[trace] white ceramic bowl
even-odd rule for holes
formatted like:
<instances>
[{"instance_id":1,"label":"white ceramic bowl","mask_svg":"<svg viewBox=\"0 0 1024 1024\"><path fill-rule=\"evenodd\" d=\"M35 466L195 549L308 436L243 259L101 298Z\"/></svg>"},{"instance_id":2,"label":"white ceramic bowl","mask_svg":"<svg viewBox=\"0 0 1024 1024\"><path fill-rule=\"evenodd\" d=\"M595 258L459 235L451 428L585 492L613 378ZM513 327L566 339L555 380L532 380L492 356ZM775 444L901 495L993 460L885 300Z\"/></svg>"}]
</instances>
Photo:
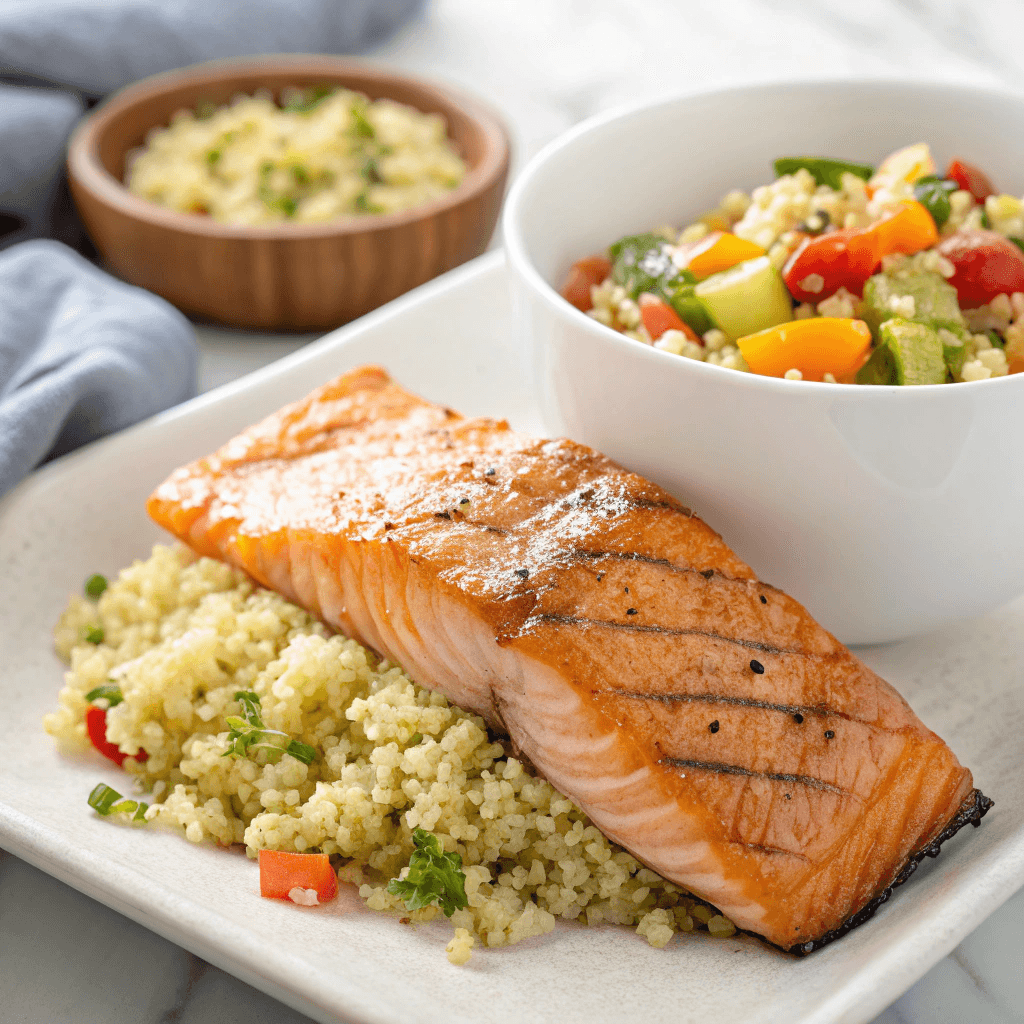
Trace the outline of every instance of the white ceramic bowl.
<instances>
[{"instance_id":1,"label":"white ceramic bowl","mask_svg":"<svg viewBox=\"0 0 1024 1024\"><path fill-rule=\"evenodd\" d=\"M583 441L662 485L696 509L763 578L793 594L829 629L848 644L882 642L922 633L986 612L1024 590L1024 374L973 383L901 388L833 385L760 377L681 358L629 340L574 309L557 292L572 261L603 249L616 238L664 223L684 225L735 187L747 189L772 180L772 159L785 155L828 155L875 162L902 145L927 140L939 163L959 155L983 167L1006 192L1024 193L1024 98L1005 92L953 85L837 81L778 84L689 95L591 120L545 148L523 171L509 196L503 221L518 316L532 346L547 429Z\"/></svg>"}]
</instances>

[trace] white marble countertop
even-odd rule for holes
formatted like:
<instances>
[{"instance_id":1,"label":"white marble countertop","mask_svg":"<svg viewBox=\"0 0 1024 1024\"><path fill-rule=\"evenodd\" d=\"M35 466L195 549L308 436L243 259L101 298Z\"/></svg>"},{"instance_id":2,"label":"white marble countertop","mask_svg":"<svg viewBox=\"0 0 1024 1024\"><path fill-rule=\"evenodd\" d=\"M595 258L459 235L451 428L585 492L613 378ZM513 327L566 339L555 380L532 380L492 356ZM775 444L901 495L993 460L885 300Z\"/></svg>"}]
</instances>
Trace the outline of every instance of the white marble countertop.
<instances>
[{"instance_id":1,"label":"white marble countertop","mask_svg":"<svg viewBox=\"0 0 1024 1024\"><path fill-rule=\"evenodd\" d=\"M424 16L367 58L465 87L484 97L506 115L514 145L513 173L543 144L583 118L614 105L688 88L771 78L854 74L915 76L1024 86L1024 3L1012 0L717 0L434 0ZM0 1024L301 1024L305 1017L0 850ZM1024 890L1013 897L877 1019L874 1024L1010 1024L1024 1020ZM311 336L267 336L199 327L202 390L211 389L285 355L311 340Z\"/></svg>"}]
</instances>

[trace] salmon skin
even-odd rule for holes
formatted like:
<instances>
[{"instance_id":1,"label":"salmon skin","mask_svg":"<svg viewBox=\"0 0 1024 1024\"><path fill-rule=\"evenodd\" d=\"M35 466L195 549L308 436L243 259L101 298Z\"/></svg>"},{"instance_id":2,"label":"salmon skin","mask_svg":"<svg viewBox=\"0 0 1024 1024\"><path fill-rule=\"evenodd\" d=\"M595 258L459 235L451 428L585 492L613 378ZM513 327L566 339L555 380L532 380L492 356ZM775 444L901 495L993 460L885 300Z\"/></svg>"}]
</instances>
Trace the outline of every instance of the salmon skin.
<instances>
[{"instance_id":1,"label":"salmon skin","mask_svg":"<svg viewBox=\"0 0 1024 1024\"><path fill-rule=\"evenodd\" d=\"M714 531L660 488L572 440L542 440L514 432L503 420L469 419L405 392L381 368L365 367L344 375L243 433L214 454L175 472L148 501L151 517L201 554L225 560L340 630L399 663L414 680L481 716L557 788L577 802L604 833L654 870L716 907L744 929L792 952L809 952L864 920L923 857L968 820L976 824L989 805L946 744L922 724L899 694L828 633L793 599L758 579Z\"/></svg>"}]
</instances>

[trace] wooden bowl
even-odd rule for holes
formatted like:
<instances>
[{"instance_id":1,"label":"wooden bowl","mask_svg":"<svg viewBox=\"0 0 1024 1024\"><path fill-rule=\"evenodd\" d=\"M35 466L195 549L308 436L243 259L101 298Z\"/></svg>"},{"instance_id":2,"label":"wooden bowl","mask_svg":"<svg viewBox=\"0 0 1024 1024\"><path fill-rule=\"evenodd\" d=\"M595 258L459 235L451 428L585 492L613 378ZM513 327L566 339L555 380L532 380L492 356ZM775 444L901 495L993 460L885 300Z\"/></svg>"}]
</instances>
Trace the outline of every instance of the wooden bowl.
<instances>
[{"instance_id":1,"label":"wooden bowl","mask_svg":"<svg viewBox=\"0 0 1024 1024\"><path fill-rule=\"evenodd\" d=\"M91 239L110 268L127 281L153 291L193 316L240 327L285 330L327 329L353 319L483 252L497 223L509 161L509 141L499 118L485 105L456 91L343 59L310 55L282 55L213 62L154 76L116 93L80 124L69 142L68 169L71 191ZM445 197L404 212L351 217L315 224L284 224L260 227L231 225L161 207L129 192L122 182L128 152L142 144L150 128L166 125L176 111L206 102L225 104L237 93L316 85L329 81L359 91L373 99L389 98L445 117L449 135L469 168L463 182Z\"/></svg>"}]
</instances>

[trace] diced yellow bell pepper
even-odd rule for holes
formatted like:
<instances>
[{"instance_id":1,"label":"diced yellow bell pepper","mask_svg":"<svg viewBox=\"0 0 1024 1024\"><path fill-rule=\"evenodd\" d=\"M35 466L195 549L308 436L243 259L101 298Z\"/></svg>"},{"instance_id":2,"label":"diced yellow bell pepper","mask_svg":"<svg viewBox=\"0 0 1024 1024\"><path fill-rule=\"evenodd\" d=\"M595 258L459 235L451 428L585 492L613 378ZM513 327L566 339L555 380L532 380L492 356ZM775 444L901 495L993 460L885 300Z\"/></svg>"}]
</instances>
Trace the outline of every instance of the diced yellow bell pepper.
<instances>
[{"instance_id":1,"label":"diced yellow bell pepper","mask_svg":"<svg viewBox=\"0 0 1024 1024\"><path fill-rule=\"evenodd\" d=\"M763 375L781 377L791 369L799 369L804 380L822 381L826 373L831 373L837 382L851 382L870 351L872 339L867 323L854 319L821 317L793 321L738 339L737 344L744 359L753 372Z\"/></svg>"},{"instance_id":2,"label":"diced yellow bell pepper","mask_svg":"<svg viewBox=\"0 0 1024 1024\"><path fill-rule=\"evenodd\" d=\"M766 250L755 243L746 240L726 231L715 231L690 246L685 266L700 280L730 268L742 262L765 255Z\"/></svg>"},{"instance_id":3,"label":"diced yellow bell pepper","mask_svg":"<svg viewBox=\"0 0 1024 1024\"><path fill-rule=\"evenodd\" d=\"M870 193L881 188L892 189L894 185L905 182L912 183L921 177L935 173L936 167L928 145L923 143L908 146L894 152L884 159L868 182Z\"/></svg>"}]
</instances>

